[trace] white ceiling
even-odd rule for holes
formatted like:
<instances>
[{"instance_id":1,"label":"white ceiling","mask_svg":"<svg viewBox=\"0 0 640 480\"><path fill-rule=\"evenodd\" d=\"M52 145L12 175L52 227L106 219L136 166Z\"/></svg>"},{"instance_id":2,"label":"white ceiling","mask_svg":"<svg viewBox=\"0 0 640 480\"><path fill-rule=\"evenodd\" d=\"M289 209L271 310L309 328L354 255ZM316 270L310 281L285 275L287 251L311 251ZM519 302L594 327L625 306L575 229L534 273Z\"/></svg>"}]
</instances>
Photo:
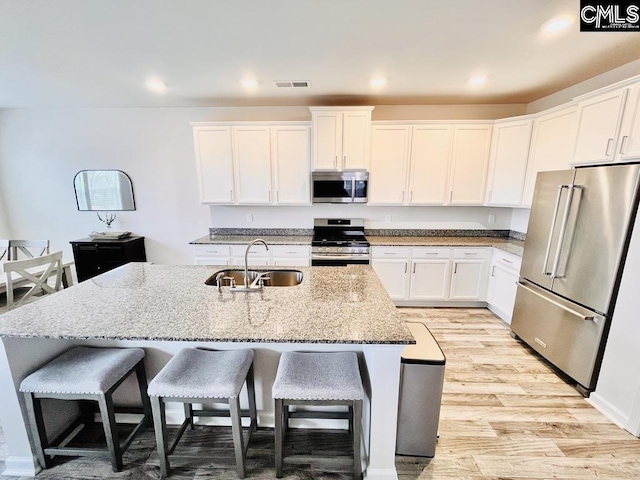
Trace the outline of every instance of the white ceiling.
<instances>
[{"instance_id":1,"label":"white ceiling","mask_svg":"<svg viewBox=\"0 0 640 480\"><path fill-rule=\"evenodd\" d=\"M579 0L153 0L0 0L0 107L104 107L278 105L526 103L640 58L640 32L579 33ZM538 30L542 23L558 14L569 14L576 20L569 31L545 38ZM169 88L164 96L153 95L144 87L145 80L154 75L164 80ZM310 89L275 89L272 80L310 80ZM470 88L466 81L476 73L486 74L489 80L482 88ZM367 83L375 74L388 77L388 85L377 91ZM245 92L239 80L251 77L260 83L254 92Z\"/></svg>"}]
</instances>

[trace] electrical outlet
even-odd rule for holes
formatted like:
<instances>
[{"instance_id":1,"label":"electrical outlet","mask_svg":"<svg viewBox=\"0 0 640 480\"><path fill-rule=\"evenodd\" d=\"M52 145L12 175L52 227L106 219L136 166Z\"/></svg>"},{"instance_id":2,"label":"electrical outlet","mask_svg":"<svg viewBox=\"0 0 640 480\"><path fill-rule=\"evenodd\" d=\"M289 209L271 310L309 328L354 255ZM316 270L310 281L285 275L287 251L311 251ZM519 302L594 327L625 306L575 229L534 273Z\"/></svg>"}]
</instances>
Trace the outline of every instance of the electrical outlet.
<instances>
[{"instance_id":1,"label":"electrical outlet","mask_svg":"<svg viewBox=\"0 0 640 480\"><path fill-rule=\"evenodd\" d=\"M253 215L250 213L246 215L246 219L247 223L252 223L253 221Z\"/></svg>"},{"instance_id":2,"label":"electrical outlet","mask_svg":"<svg viewBox=\"0 0 640 480\"><path fill-rule=\"evenodd\" d=\"M385 222L391 222L391 218L392 219L391 215L385 215Z\"/></svg>"},{"instance_id":3,"label":"electrical outlet","mask_svg":"<svg viewBox=\"0 0 640 480\"><path fill-rule=\"evenodd\" d=\"M493 214L489 214L488 219L488 224L494 224L495 222L495 215Z\"/></svg>"}]
</instances>

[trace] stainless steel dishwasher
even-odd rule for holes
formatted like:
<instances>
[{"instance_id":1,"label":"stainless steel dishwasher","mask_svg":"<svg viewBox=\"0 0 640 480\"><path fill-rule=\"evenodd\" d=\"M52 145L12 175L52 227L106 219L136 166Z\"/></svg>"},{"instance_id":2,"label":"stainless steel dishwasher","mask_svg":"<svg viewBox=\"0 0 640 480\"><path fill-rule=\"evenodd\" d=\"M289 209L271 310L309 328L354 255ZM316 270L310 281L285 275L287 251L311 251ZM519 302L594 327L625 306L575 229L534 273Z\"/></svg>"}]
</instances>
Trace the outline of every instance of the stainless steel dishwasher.
<instances>
[{"instance_id":1,"label":"stainless steel dishwasher","mask_svg":"<svg viewBox=\"0 0 640 480\"><path fill-rule=\"evenodd\" d=\"M398 416L398 427L396 443L396 453L402 455L434 457L438 434L438 427L446 359L438 344L424 324L418 323L406 323L417 343L406 347L401 356L401 374Z\"/></svg>"}]
</instances>

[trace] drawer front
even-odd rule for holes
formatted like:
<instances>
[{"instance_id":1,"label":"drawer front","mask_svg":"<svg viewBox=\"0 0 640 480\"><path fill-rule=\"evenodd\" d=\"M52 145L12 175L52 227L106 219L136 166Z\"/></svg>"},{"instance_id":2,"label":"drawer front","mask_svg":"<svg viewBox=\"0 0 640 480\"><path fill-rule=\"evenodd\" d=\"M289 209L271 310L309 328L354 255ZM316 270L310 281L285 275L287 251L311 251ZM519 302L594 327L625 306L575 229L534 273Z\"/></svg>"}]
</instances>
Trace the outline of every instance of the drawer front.
<instances>
[{"instance_id":1,"label":"drawer front","mask_svg":"<svg viewBox=\"0 0 640 480\"><path fill-rule=\"evenodd\" d=\"M437 247L439 248L427 247L414 247L412 250L412 259L446 259L450 258L451 250L450 248L445 248Z\"/></svg>"},{"instance_id":2,"label":"drawer front","mask_svg":"<svg viewBox=\"0 0 640 480\"><path fill-rule=\"evenodd\" d=\"M494 249L493 264L500 265L505 268L512 270L516 273L520 271L521 263L522 259L520 257L501 251L497 249Z\"/></svg>"},{"instance_id":3,"label":"drawer front","mask_svg":"<svg viewBox=\"0 0 640 480\"><path fill-rule=\"evenodd\" d=\"M269 257L269 252L263 244L259 243L252 246L249 251L249 258L262 257ZM232 257L244 258L245 253L246 251L247 245L231 245L231 253Z\"/></svg>"},{"instance_id":4,"label":"drawer front","mask_svg":"<svg viewBox=\"0 0 640 480\"><path fill-rule=\"evenodd\" d=\"M453 257L457 259L483 259L488 258L490 252L490 248L455 248L454 251Z\"/></svg>"},{"instance_id":5,"label":"drawer front","mask_svg":"<svg viewBox=\"0 0 640 480\"><path fill-rule=\"evenodd\" d=\"M230 257L230 247L227 245L195 245L194 248L194 256L215 256Z\"/></svg>"},{"instance_id":6,"label":"drawer front","mask_svg":"<svg viewBox=\"0 0 640 480\"><path fill-rule=\"evenodd\" d=\"M310 247L305 245L274 245L270 247L270 251L273 257L310 257Z\"/></svg>"},{"instance_id":7,"label":"drawer front","mask_svg":"<svg viewBox=\"0 0 640 480\"><path fill-rule=\"evenodd\" d=\"M389 259L397 258L408 259L410 255L410 248L406 247L376 246L372 248L372 258Z\"/></svg>"}]
</instances>

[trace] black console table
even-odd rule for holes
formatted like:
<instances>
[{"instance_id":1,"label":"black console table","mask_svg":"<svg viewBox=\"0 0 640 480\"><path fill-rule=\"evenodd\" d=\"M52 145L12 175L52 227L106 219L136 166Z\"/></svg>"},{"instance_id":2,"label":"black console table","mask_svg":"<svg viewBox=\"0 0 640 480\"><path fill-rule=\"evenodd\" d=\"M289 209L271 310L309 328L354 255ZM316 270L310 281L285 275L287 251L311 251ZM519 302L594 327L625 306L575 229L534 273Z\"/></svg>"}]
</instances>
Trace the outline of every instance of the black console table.
<instances>
[{"instance_id":1,"label":"black console table","mask_svg":"<svg viewBox=\"0 0 640 480\"><path fill-rule=\"evenodd\" d=\"M86 238L70 242L72 246L78 281L80 282L130 262L146 262L146 254L144 244L144 237L138 236L131 236L126 238L113 240Z\"/></svg>"}]
</instances>

